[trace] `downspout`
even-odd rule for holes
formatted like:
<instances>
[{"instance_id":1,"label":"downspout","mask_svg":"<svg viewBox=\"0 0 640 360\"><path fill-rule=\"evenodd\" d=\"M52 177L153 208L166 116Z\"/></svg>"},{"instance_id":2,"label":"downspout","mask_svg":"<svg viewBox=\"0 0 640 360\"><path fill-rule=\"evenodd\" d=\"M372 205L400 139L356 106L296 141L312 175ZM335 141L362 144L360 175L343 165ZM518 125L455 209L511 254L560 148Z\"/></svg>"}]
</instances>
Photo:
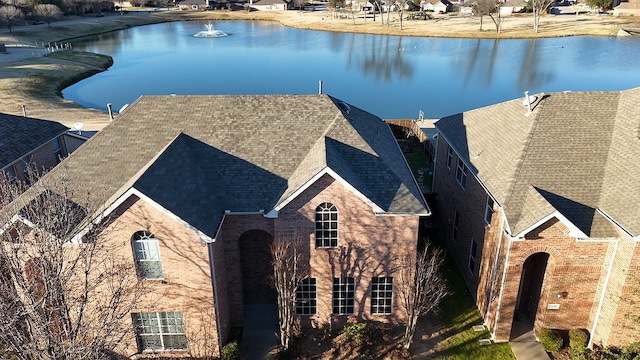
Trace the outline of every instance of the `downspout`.
<instances>
[{"instance_id":1,"label":"downspout","mask_svg":"<svg viewBox=\"0 0 640 360\"><path fill-rule=\"evenodd\" d=\"M494 286L497 274L498 268L499 255L501 247L501 243L503 235L504 227L504 213L501 208L500 214L501 212L502 217L500 225L499 238L498 248L497 246L496 252L493 270L490 290L489 297L487 303L487 307L485 315L489 314L494 291ZM506 262L505 265L506 268ZM497 317L496 320L497 322Z\"/></svg>"},{"instance_id":2,"label":"downspout","mask_svg":"<svg viewBox=\"0 0 640 360\"><path fill-rule=\"evenodd\" d=\"M506 275L510 257L511 245L513 241L509 240L507 252L505 260L505 265L503 271L498 302L496 313L494 329L493 329L491 338L495 340L495 336L498 325L504 289L504 285L506 280ZM503 225L505 220L503 218ZM499 235L502 236L502 234Z\"/></svg>"},{"instance_id":3,"label":"downspout","mask_svg":"<svg viewBox=\"0 0 640 360\"><path fill-rule=\"evenodd\" d=\"M214 261L215 257L213 246L219 234L221 228L227 214L223 214L220 224L216 232L215 237L212 242L207 243L210 260L210 269L212 278L213 294L214 305L216 314L215 316L217 331L216 331L218 339L218 350L221 356L223 346L222 342L221 329L220 318L218 293L217 280Z\"/></svg>"},{"instance_id":4,"label":"downspout","mask_svg":"<svg viewBox=\"0 0 640 360\"><path fill-rule=\"evenodd\" d=\"M620 240L616 240L615 243L614 248L606 278L603 287L597 310L595 317L594 323L591 330L591 335L587 347L591 348L593 344L593 336L596 330L601 313L601 311L606 293L607 287L608 287L608 283L611 277L612 269L614 261L615 260Z\"/></svg>"}]
</instances>

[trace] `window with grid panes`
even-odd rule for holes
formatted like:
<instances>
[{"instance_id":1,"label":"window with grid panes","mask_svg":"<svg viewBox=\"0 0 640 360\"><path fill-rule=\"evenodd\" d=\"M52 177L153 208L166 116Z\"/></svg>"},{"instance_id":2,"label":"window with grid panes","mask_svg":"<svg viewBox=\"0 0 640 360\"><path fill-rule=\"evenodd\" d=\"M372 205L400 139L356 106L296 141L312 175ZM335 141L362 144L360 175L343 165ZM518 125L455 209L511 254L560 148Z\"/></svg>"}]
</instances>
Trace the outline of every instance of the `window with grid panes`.
<instances>
[{"instance_id":1,"label":"window with grid panes","mask_svg":"<svg viewBox=\"0 0 640 360\"><path fill-rule=\"evenodd\" d=\"M333 283L333 300L332 313L336 315L353 314L354 310L354 303L355 283L353 277L347 277L345 278L334 278Z\"/></svg>"},{"instance_id":2,"label":"window with grid panes","mask_svg":"<svg viewBox=\"0 0 640 360\"><path fill-rule=\"evenodd\" d=\"M317 287L315 278L306 278L301 281L298 286L296 290L296 315L315 315L317 311Z\"/></svg>"},{"instance_id":3,"label":"window with grid panes","mask_svg":"<svg viewBox=\"0 0 640 360\"><path fill-rule=\"evenodd\" d=\"M447 152L447 156L446 165L448 169L451 169L451 167L453 159L453 150L451 146L448 146Z\"/></svg>"},{"instance_id":4,"label":"window with grid panes","mask_svg":"<svg viewBox=\"0 0 640 360\"><path fill-rule=\"evenodd\" d=\"M371 314L392 314L393 283L393 277L372 277L371 298Z\"/></svg>"},{"instance_id":5,"label":"window with grid panes","mask_svg":"<svg viewBox=\"0 0 640 360\"><path fill-rule=\"evenodd\" d=\"M181 312L152 312L150 313L136 313L132 314L138 347L139 352L152 351L181 350L187 350L187 342L182 314Z\"/></svg>"},{"instance_id":6,"label":"window with grid panes","mask_svg":"<svg viewBox=\"0 0 640 360\"><path fill-rule=\"evenodd\" d=\"M468 171L468 169L462 160L459 158L457 163L456 178L457 181L463 189L465 188Z\"/></svg>"},{"instance_id":7,"label":"window with grid panes","mask_svg":"<svg viewBox=\"0 0 640 360\"><path fill-rule=\"evenodd\" d=\"M137 274L140 279L163 279L163 274L162 264L160 256L158 240L150 232L144 231L137 231L133 237L133 245Z\"/></svg>"},{"instance_id":8,"label":"window with grid panes","mask_svg":"<svg viewBox=\"0 0 640 360\"><path fill-rule=\"evenodd\" d=\"M315 215L315 228L316 248L332 248L338 246L338 211L335 205L328 203L323 203L316 208Z\"/></svg>"},{"instance_id":9,"label":"window with grid panes","mask_svg":"<svg viewBox=\"0 0 640 360\"><path fill-rule=\"evenodd\" d=\"M487 195L487 199L484 218L486 224L489 225L491 224L491 218L492 220L494 202L490 195Z\"/></svg>"}]
</instances>

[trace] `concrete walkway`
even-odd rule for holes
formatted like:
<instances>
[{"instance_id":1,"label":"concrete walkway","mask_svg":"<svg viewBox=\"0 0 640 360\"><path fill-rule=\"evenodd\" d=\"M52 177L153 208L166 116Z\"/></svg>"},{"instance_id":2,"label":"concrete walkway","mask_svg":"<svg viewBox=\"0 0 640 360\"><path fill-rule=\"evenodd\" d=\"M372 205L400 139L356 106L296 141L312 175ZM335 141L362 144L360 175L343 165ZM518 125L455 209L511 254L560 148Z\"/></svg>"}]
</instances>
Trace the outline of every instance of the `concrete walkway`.
<instances>
[{"instance_id":1,"label":"concrete walkway","mask_svg":"<svg viewBox=\"0 0 640 360\"><path fill-rule=\"evenodd\" d=\"M510 344L513 352L518 360L548 360L550 359L546 352L536 338L533 331L533 327L530 322L521 316L519 320L514 320L512 328Z\"/></svg>"},{"instance_id":2,"label":"concrete walkway","mask_svg":"<svg viewBox=\"0 0 640 360\"><path fill-rule=\"evenodd\" d=\"M278 320L277 305L273 304L247 304L244 308L244 315L245 319L241 342L241 360L251 360L274 359L273 350L279 347L278 328Z\"/></svg>"}]
</instances>

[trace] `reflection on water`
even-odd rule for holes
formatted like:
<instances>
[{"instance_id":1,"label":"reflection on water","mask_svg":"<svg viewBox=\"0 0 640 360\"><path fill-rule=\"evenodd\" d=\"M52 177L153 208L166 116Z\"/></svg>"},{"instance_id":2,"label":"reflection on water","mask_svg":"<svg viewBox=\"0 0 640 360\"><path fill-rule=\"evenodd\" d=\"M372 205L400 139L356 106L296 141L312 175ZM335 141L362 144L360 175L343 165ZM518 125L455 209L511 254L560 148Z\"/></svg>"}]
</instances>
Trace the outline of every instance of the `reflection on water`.
<instances>
[{"instance_id":1,"label":"reflection on water","mask_svg":"<svg viewBox=\"0 0 640 360\"><path fill-rule=\"evenodd\" d=\"M214 21L210 27L230 35L222 38L194 38L193 35L204 29L206 22L179 22L143 26L105 34L74 44L75 48L112 55L115 63L111 69L64 90L64 96L83 105L103 109L108 101L118 108L144 94L305 94L317 92L317 81L322 80L326 92L384 118L413 118L423 109L427 117L439 117L519 97L526 89L532 93L571 90L620 90L640 86L640 54L637 50L640 38L571 37L552 39L444 39L337 33L294 29L268 22ZM616 68L610 67L612 56L616 58Z\"/></svg>"}]
</instances>

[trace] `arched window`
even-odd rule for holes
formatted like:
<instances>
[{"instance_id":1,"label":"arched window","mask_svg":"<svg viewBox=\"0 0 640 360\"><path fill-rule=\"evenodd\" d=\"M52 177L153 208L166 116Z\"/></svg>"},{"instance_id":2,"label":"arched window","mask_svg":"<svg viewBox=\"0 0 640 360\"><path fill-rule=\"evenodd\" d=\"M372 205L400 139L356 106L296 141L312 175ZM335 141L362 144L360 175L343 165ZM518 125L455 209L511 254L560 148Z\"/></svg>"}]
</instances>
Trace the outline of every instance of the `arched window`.
<instances>
[{"instance_id":1,"label":"arched window","mask_svg":"<svg viewBox=\"0 0 640 360\"><path fill-rule=\"evenodd\" d=\"M328 203L322 203L315 209L315 226L316 248L332 248L338 246L338 211L335 205Z\"/></svg>"},{"instance_id":2,"label":"arched window","mask_svg":"<svg viewBox=\"0 0 640 360\"><path fill-rule=\"evenodd\" d=\"M163 277L162 263L161 262L158 241L151 232L143 231L138 231L133 236L133 248L137 272L139 279L162 279Z\"/></svg>"}]
</instances>

